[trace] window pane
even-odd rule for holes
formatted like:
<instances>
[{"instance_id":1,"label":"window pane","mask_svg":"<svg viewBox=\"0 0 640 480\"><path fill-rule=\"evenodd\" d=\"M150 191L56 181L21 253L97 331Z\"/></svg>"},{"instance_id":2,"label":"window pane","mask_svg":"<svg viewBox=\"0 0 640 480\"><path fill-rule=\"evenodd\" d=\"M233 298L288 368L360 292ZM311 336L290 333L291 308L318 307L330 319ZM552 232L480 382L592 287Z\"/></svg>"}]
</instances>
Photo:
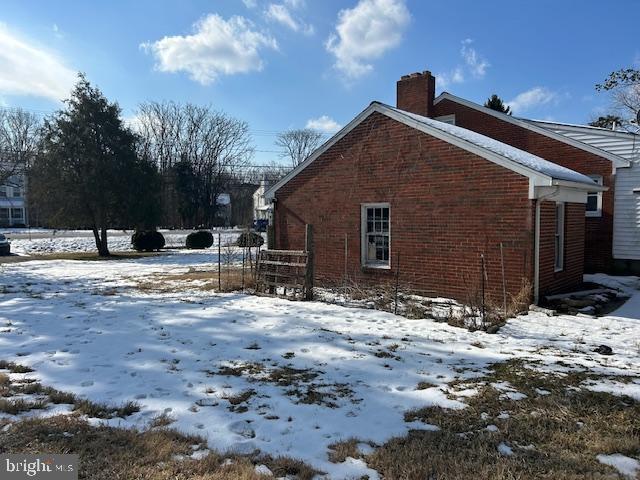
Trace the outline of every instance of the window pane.
<instances>
[{"instance_id":1,"label":"window pane","mask_svg":"<svg viewBox=\"0 0 640 480\"><path fill-rule=\"evenodd\" d=\"M598 194L596 193L589 193L587 197L586 211L595 212L597 211L598 205Z\"/></svg>"},{"instance_id":2,"label":"window pane","mask_svg":"<svg viewBox=\"0 0 640 480\"><path fill-rule=\"evenodd\" d=\"M9 217L9 209L5 208L1 208L3 209L0 209L0 218L4 219L8 219Z\"/></svg>"},{"instance_id":3,"label":"window pane","mask_svg":"<svg viewBox=\"0 0 640 480\"><path fill-rule=\"evenodd\" d=\"M12 218L15 219L22 219L23 217L23 210L21 209L12 209Z\"/></svg>"}]
</instances>

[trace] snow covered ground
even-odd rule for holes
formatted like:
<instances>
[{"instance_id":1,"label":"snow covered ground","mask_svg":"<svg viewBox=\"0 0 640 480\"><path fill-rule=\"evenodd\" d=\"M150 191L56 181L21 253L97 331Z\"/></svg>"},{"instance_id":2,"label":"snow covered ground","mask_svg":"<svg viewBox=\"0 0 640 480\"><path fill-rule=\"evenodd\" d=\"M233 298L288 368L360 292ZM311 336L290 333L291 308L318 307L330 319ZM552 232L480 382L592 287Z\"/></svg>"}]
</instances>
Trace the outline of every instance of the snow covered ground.
<instances>
[{"instance_id":1,"label":"snow covered ground","mask_svg":"<svg viewBox=\"0 0 640 480\"><path fill-rule=\"evenodd\" d=\"M127 418L110 420L113 425L145 427L157 414L166 413L175 419L174 427L204 436L212 449L248 452L258 449L266 453L300 458L334 478L375 473L358 459L334 465L327 460L328 445L352 437L377 444L413 429L436 427L402 420L407 409L432 405L463 409L470 392L447 385L454 380L480 377L492 363L518 358L542 362L534 368L562 371L567 363L607 376L637 375L640 365L640 280L636 277L600 277L598 281L613 283L634 296L618 312L606 317L566 316L552 317L533 312L513 319L495 335L472 332L427 320L411 320L384 312L313 302L298 302L237 294L222 294L183 289L170 293L140 293L135 283L154 274L187 272L189 268L211 266L211 254L199 252L180 252L169 255L114 261L32 261L0 267L0 358L32 367L41 383L97 401L119 404L133 399L141 404L141 411ZM586 387L624 393L640 399L640 380L622 384L611 380L592 381ZM613 347L614 356L603 356L592 352L600 343ZM519 394L507 385L497 385L516 402ZM432 386L418 390L418 383Z\"/></svg>"},{"instance_id":2,"label":"snow covered ground","mask_svg":"<svg viewBox=\"0 0 640 480\"><path fill-rule=\"evenodd\" d=\"M11 252L20 255L25 255L61 253L96 252L95 242L92 232L88 230L13 229L6 229L0 229L0 233L4 233L11 242ZM112 252L132 251L130 240L133 231L109 230L108 235L109 247ZM185 246L186 236L193 230L161 230L165 238L167 247ZM222 245L235 240L240 234L241 230L220 230ZM217 231L214 231L214 246L217 246Z\"/></svg>"}]
</instances>

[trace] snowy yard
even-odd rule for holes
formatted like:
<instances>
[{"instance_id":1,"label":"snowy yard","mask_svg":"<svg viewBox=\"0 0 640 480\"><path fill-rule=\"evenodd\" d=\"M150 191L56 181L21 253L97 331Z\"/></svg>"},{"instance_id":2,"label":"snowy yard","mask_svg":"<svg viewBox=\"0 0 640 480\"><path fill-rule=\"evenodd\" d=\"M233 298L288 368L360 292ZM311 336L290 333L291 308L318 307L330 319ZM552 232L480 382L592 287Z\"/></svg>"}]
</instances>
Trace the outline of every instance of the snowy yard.
<instances>
[{"instance_id":1,"label":"snowy yard","mask_svg":"<svg viewBox=\"0 0 640 480\"><path fill-rule=\"evenodd\" d=\"M60 253L96 252L96 247L92 232L88 230L62 230L40 229L21 229L1 228L0 233L4 233L11 242L11 252L20 255L36 255ZM109 247L112 252L129 252L133 251L131 244L132 231L108 230ZM186 236L194 230L161 230L166 242L167 247L185 246ZM235 240L241 232L240 230L222 230L213 232L214 236L214 246L217 246L218 234L220 232L222 245Z\"/></svg>"},{"instance_id":2,"label":"snowy yard","mask_svg":"<svg viewBox=\"0 0 640 480\"><path fill-rule=\"evenodd\" d=\"M606 317L568 316L551 317L534 312L510 320L497 334L474 333L430 320L411 320L380 311L344 307L317 302L299 302L237 294L214 294L187 283L162 292L138 290L140 281L211 265L211 254L178 252L168 255L116 261L34 261L0 266L0 359L33 368L33 373L11 373L11 378L36 378L45 385L95 401L118 405L131 401L139 402L141 410L125 418L91 421L146 429L155 417L164 413L173 420L172 427L204 437L212 450L249 454L255 451L300 459L334 479L378 475L362 457L329 461L330 445L357 437L361 454L411 430L434 431L443 426L427 423L417 415L407 419L407 412L438 406L462 413L483 386L495 390L502 400L517 403L527 396L507 381L488 385L473 382L489 374L491 364L518 360L535 371L564 375L578 371L586 375L578 389L615 393L640 400L640 282L636 277L616 278L601 276L590 278L625 290L633 296L621 309ZM633 476L634 458L601 450L600 465L622 462ZM23 415L51 415L70 411L72 406L53 405ZM519 447L506 441L499 444L495 455L511 456ZM605 357L592 351L600 344L611 346L615 355ZM488 431L500 429L500 418L485 418ZM548 395L543 388L536 388L536 396Z\"/></svg>"}]
</instances>

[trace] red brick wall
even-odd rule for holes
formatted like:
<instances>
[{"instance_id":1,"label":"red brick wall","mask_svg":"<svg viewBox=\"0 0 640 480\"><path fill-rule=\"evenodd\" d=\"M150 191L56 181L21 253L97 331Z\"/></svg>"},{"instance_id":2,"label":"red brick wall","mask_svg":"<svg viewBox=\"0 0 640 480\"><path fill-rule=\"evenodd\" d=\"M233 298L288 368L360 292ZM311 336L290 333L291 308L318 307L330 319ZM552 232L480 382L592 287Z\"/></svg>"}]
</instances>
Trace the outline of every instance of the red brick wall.
<instances>
[{"instance_id":1,"label":"red brick wall","mask_svg":"<svg viewBox=\"0 0 640 480\"><path fill-rule=\"evenodd\" d=\"M480 255L485 254L489 293L500 299L502 289L500 251L500 241L504 248L507 290L514 295L520 290L523 277L532 282L533 242L533 224L532 203L528 198L528 179L475 155L413 129L375 112L276 193L275 224L276 249L302 249L304 245L304 224L313 224L315 247L315 271L317 281L341 283L344 279L345 235L348 243L347 268L349 279L361 282L393 281L399 255L401 284L427 295L439 295L463 300L480 282ZM360 259L361 203L389 202L391 206L391 257L393 269L384 271L362 268Z\"/></svg>"},{"instance_id":2,"label":"red brick wall","mask_svg":"<svg viewBox=\"0 0 640 480\"><path fill-rule=\"evenodd\" d=\"M565 222L564 267L562 271L555 272L555 221L556 217L555 202L543 201L540 208L540 275L539 285L541 299L543 295L569 290L578 286L582 283L584 266L584 248L585 208L584 204L565 203Z\"/></svg>"},{"instance_id":3,"label":"red brick wall","mask_svg":"<svg viewBox=\"0 0 640 480\"><path fill-rule=\"evenodd\" d=\"M502 120L490 115L449 100L443 100L434 106L434 116L454 114L456 125L472 130L506 143L582 173L602 175L604 186L609 187L608 191L603 193L602 217L587 217L585 224L586 231L585 248L585 268L589 271L600 271L609 269L612 263L614 181L611 162L601 157L556 140Z\"/></svg>"}]
</instances>

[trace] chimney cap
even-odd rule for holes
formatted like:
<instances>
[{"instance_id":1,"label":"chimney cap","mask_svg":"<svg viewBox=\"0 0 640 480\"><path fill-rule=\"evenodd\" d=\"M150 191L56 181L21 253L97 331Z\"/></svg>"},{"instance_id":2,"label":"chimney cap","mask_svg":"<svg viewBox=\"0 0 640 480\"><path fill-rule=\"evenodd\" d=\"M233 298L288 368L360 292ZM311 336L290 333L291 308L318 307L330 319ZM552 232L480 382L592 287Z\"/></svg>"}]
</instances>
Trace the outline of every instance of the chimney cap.
<instances>
[{"instance_id":1,"label":"chimney cap","mask_svg":"<svg viewBox=\"0 0 640 480\"><path fill-rule=\"evenodd\" d=\"M426 77L432 76L431 72L428 70L426 70L422 72L416 72L409 74L401 76L401 80L406 80L411 78L415 78L423 76L428 76Z\"/></svg>"}]
</instances>

